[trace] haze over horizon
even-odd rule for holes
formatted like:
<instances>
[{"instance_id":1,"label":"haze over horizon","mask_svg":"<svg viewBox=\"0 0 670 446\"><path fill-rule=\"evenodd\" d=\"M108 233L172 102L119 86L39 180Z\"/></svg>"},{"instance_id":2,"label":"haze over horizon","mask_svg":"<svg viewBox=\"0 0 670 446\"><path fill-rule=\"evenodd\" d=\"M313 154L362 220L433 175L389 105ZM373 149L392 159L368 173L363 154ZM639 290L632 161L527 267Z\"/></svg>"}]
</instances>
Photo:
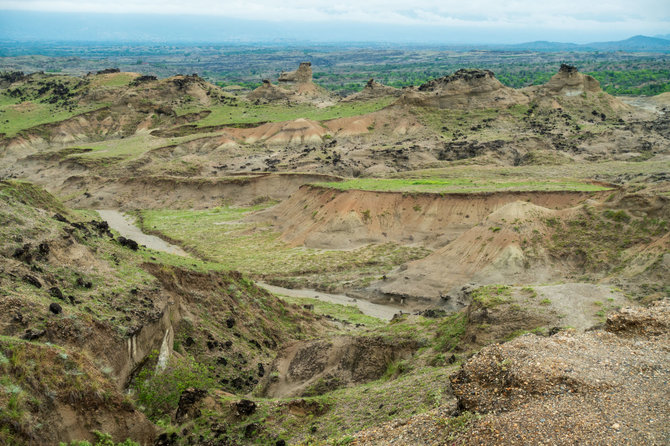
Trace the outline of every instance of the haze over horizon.
<instances>
[{"instance_id":1,"label":"haze over horizon","mask_svg":"<svg viewBox=\"0 0 670 446\"><path fill-rule=\"evenodd\" d=\"M487 0L464 2L425 0L408 5L398 0L357 2L347 0L336 3L323 0L296 0L279 3L267 0L237 1L193 0L187 4L173 0L119 0L113 3L88 0L0 0L0 39L24 41L55 40L175 42L214 42L237 41L243 42L285 40L325 42L361 41L472 44L509 44L536 41L584 43L625 39L635 35L650 36L669 33L670 27L670 3L662 0L644 0L634 3L618 0L602 4L590 4L574 0L551 4L522 0L510 4Z\"/></svg>"}]
</instances>

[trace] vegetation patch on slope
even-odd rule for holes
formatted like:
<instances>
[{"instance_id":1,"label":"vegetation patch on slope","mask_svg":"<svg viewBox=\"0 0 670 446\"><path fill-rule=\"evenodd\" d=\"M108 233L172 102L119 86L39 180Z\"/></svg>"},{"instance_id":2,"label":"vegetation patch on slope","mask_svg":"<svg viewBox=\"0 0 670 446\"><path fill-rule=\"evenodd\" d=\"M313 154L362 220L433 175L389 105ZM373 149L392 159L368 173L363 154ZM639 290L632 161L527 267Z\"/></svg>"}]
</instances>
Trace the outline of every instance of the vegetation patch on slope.
<instances>
[{"instance_id":1,"label":"vegetation patch on slope","mask_svg":"<svg viewBox=\"0 0 670 446\"><path fill-rule=\"evenodd\" d=\"M305 286L331 291L341 290L341 286L362 287L385 274L394 267L411 260L424 257L430 251L421 247L411 247L390 243L366 246L353 250L323 250L292 247L280 240L278 232L265 226L251 224L237 220L245 214L262 207L262 205L248 208L222 207L206 210L147 210L141 212L143 228L166 235L172 240L179 241L181 245L216 263L223 269L234 269L282 286L298 287Z\"/></svg>"},{"instance_id":2,"label":"vegetation patch on slope","mask_svg":"<svg viewBox=\"0 0 670 446\"><path fill-rule=\"evenodd\" d=\"M469 193L507 191L600 191L607 190L610 188L600 185L568 180L558 181L531 180L525 181L499 181L464 178L445 179L439 178L390 179L361 178L337 182L316 183L321 186L341 190L356 190L379 191L434 193Z\"/></svg>"}]
</instances>

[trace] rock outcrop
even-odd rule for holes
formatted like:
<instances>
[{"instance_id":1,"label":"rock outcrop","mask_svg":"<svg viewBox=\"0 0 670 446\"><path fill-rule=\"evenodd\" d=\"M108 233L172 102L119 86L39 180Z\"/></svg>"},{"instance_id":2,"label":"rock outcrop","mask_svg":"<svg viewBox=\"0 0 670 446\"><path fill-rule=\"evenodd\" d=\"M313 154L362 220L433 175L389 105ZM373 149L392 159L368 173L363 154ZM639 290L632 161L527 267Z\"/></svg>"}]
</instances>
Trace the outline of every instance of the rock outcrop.
<instances>
[{"instance_id":1,"label":"rock outcrop","mask_svg":"<svg viewBox=\"0 0 670 446\"><path fill-rule=\"evenodd\" d=\"M385 97L398 97L402 95L402 90L393 87L387 86L375 81L374 79L370 79L367 83L364 89L343 99L343 102L360 101L368 100Z\"/></svg>"},{"instance_id":2,"label":"rock outcrop","mask_svg":"<svg viewBox=\"0 0 670 446\"><path fill-rule=\"evenodd\" d=\"M489 70L467 69L461 69L450 75L435 79L405 93L399 100L400 104L439 108L456 108L460 109L469 108L507 107L513 105L529 103L529 97L519 91L505 86L496 79L493 72Z\"/></svg>"},{"instance_id":3,"label":"rock outcrop","mask_svg":"<svg viewBox=\"0 0 670 446\"><path fill-rule=\"evenodd\" d=\"M311 62L302 62L297 70L289 72L282 72L277 81L281 84L289 85L312 82L312 75Z\"/></svg>"},{"instance_id":4,"label":"rock outcrop","mask_svg":"<svg viewBox=\"0 0 670 446\"><path fill-rule=\"evenodd\" d=\"M557 95L572 96L576 96L585 92L600 92L601 90L599 82L591 76L580 73L573 65L562 64L558 73L551 78L543 87L549 93Z\"/></svg>"},{"instance_id":5,"label":"rock outcrop","mask_svg":"<svg viewBox=\"0 0 670 446\"><path fill-rule=\"evenodd\" d=\"M335 98L325 89L313 83L312 76L311 62L302 62L297 70L289 72L282 72L278 79L278 85L273 85L270 80L263 80L263 84L248 95L248 99L260 103L264 103L280 101L297 102L314 102L318 103L331 104Z\"/></svg>"},{"instance_id":6,"label":"rock outcrop","mask_svg":"<svg viewBox=\"0 0 670 446\"><path fill-rule=\"evenodd\" d=\"M598 81L590 75L580 73L576 67L568 64L562 64L558 72L544 85L527 87L521 90L532 98L538 105L547 107L558 108L570 104L574 104L579 107L586 105L584 101L589 100L589 106L597 105L610 112L627 111L631 108L619 99L608 94L602 90Z\"/></svg>"},{"instance_id":7,"label":"rock outcrop","mask_svg":"<svg viewBox=\"0 0 670 446\"><path fill-rule=\"evenodd\" d=\"M270 102L283 100L287 98L291 95L291 92L278 86L272 84L270 80L264 79L262 85L254 90L248 95L248 99L254 101L258 101L262 100Z\"/></svg>"},{"instance_id":8,"label":"rock outcrop","mask_svg":"<svg viewBox=\"0 0 670 446\"><path fill-rule=\"evenodd\" d=\"M417 347L407 340L392 343L382 338L367 338L342 336L327 340L299 341L287 345L280 351L271 367L271 372L264 382L263 393L267 396L277 397L296 396L311 396L325 393L334 389L377 379L383 375L391 363L410 354Z\"/></svg>"}]
</instances>

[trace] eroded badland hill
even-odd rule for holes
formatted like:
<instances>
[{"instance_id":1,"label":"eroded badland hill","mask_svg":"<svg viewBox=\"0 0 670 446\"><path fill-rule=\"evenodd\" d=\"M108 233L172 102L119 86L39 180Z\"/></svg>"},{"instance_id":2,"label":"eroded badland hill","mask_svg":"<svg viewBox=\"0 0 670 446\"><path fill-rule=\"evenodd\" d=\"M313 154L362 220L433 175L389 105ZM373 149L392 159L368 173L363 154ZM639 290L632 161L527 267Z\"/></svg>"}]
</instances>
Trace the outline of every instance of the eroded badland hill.
<instances>
[{"instance_id":1,"label":"eroded badland hill","mask_svg":"<svg viewBox=\"0 0 670 446\"><path fill-rule=\"evenodd\" d=\"M566 64L545 84L518 89L504 86L490 70L464 69L417 86L398 89L370 80L362 91L341 99L314 82L308 61L249 92L232 94L194 75L165 78L106 70L80 77L43 74L3 73L0 85L0 444L76 444L81 440L102 444L211 445L636 444L661 445L670 442L669 378L670 196L670 101L666 94L645 98L619 98L605 93L595 79Z\"/></svg>"}]
</instances>

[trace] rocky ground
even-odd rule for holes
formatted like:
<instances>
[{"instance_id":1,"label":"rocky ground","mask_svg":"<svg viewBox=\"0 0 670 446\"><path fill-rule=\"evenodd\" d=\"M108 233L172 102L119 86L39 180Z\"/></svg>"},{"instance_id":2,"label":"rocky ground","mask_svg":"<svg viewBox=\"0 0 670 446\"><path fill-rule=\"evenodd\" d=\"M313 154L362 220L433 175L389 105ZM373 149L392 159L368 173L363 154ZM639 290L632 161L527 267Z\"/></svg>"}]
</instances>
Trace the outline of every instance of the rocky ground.
<instances>
[{"instance_id":1,"label":"rocky ground","mask_svg":"<svg viewBox=\"0 0 670 446\"><path fill-rule=\"evenodd\" d=\"M583 333L563 331L544 338L533 335L526 335L504 344L485 347L463 365L459 372L450 379L457 403L416 417L382 426L357 434L352 444L363 445L394 444L440 445L455 444L479 445L498 444L589 444L596 445L619 444L665 445L670 439L668 428L670 413L667 405L669 369L668 346L670 322L670 306L667 300L645 309L627 308L609 316L604 327Z\"/></svg>"}]
</instances>

